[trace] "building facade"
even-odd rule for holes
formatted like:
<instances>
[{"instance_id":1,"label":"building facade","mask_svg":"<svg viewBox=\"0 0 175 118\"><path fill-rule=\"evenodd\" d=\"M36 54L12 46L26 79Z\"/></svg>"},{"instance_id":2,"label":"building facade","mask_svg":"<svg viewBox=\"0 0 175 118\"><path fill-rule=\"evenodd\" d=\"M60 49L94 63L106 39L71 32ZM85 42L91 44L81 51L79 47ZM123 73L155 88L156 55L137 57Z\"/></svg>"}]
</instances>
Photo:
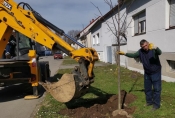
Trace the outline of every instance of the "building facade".
<instances>
[{"instance_id":1,"label":"building facade","mask_svg":"<svg viewBox=\"0 0 175 118\"><path fill-rule=\"evenodd\" d=\"M118 27L117 23L117 19L116 19L118 11L117 10L117 6L112 9L112 10L107 13L97 22L94 25L90 30L91 34L91 40L92 46L97 52L99 56L100 60L104 62L113 64L116 63L116 58L117 44L118 44L116 35L118 30L115 30L114 26ZM124 51L127 51L127 45L126 39L125 39L122 37L120 37L120 43L123 44L119 47ZM126 15L126 9L124 5L123 6L120 11L120 13L124 15L121 20L122 21L126 21L126 19L124 20L124 19ZM126 66L126 57L121 57L121 59L120 61L122 66ZM125 31L124 26L123 29L124 33ZM123 22L121 25L122 26Z\"/></svg>"},{"instance_id":2,"label":"building facade","mask_svg":"<svg viewBox=\"0 0 175 118\"><path fill-rule=\"evenodd\" d=\"M175 24L175 0L135 0L132 6L127 11L128 16L127 17L127 23L132 22L127 30L127 40L128 38L127 45L127 52L136 52L140 47L139 43L141 39L145 39L159 47L162 51L162 55L160 55L160 59L162 66L162 78L167 81L175 81L175 45L174 47L175 41L175 28L174 30ZM143 68L141 62L137 59L127 58L127 66L129 69L138 71L142 73L143 73Z\"/></svg>"}]
</instances>

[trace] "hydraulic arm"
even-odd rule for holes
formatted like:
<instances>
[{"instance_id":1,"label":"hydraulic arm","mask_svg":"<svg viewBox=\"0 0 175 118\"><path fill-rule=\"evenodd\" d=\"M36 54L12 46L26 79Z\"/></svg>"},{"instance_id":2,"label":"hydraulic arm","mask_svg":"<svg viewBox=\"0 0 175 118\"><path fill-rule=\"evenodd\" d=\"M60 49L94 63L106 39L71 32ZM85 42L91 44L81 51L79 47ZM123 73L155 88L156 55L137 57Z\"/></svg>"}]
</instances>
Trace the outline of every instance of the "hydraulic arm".
<instances>
[{"instance_id":1,"label":"hydraulic arm","mask_svg":"<svg viewBox=\"0 0 175 118\"><path fill-rule=\"evenodd\" d=\"M96 51L95 50L91 48L87 48L81 44L76 41L76 40L64 33L64 31L60 29L45 19L38 13L31 8L31 6L26 3L20 2L22 3L17 4L12 0L0 0L0 29L1 27L0 36L0 54L1 56L3 52L6 45L11 34L13 29L17 31L35 41L45 46L50 49L54 52L58 50L60 50L64 52L74 59L79 63L79 66L74 69L72 74L68 74L64 75L63 76L60 80L60 82L50 84L42 83L42 84L46 90L47 89L53 96L57 100L62 102L66 102L74 98L77 98L82 96L88 89L94 78L93 70L95 61L99 60L98 59L98 56ZM77 50L72 47L59 36L58 37L57 33L62 36L64 36L68 38L81 47L83 47ZM63 95L61 94L65 94L64 97L59 98ZM66 84L68 84L64 87L62 86ZM68 97L66 99L65 96L66 96Z\"/></svg>"}]
</instances>

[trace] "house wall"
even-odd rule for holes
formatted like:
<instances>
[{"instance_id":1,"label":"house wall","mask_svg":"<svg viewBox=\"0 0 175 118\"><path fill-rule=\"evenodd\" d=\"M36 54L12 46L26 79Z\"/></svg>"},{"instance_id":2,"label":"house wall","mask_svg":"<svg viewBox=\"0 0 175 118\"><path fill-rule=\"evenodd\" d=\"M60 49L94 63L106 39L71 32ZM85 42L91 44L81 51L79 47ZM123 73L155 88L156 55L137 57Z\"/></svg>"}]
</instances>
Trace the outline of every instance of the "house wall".
<instances>
[{"instance_id":1,"label":"house wall","mask_svg":"<svg viewBox=\"0 0 175 118\"><path fill-rule=\"evenodd\" d=\"M90 20L90 23L86 28L81 31L79 37L79 42L84 45L86 46L84 47L91 47L91 33L88 33L90 28L97 22L100 17L98 17L98 18L94 20L94 18L91 22ZM80 39L83 35L85 37L82 39ZM80 48L79 46L78 48Z\"/></svg>"},{"instance_id":2,"label":"house wall","mask_svg":"<svg viewBox=\"0 0 175 118\"><path fill-rule=\"evenodd\" d=\"M129 22L134 19L131 17L136 14L145 9L146 11L146 34L135 36L134 35L134 22L131 23L130 27L127 31L128 33L127 38L128 36L128 52L135 52L140 48L139 44L140 40L145 39L152 43L153 43L161 49L163 53L162 54L160 57L160 59L162 66L162 71L163 79L170 81L175 81L175 72L170 72L168 68L169 68L167 61L168 60L175 60L175 45L174 47L175 41L175 29L170 30L166 30L169 26L169 4L167 0L145 0L143 1L139 0L135 0L135 2L129 11L128 14L127 22ZM143 74L143 68L141 64L136 62L134 59L127 58L128 67L131 68L129 69L141 71Z\"/></svg>"},{"instance_id":3,"label":"house wall","mask_svg":"<svg viewBox=\"0 0 175 118\"><path fill-rule=\"evenodd\" d=\"M103 44L102 38L101 38L103 34L101 34L101 30L102 30L101 24L97 24L99 25L95 25L97 26L92 29L91 30L90 34L91 33L90 41L92 48L93 48L97 51L100 61L104 61L104 55L103 51L104 53ZM99 34L100 45L93 45L93 36L97 34L98 32Z\"/></svg>"},{"instance_id":4,"label":"house wall","mask_svg":"<svg viewBox=\"0 0 175 118\"><path fill-rule=\"evenodd\" d=\"M91 40L91 32L87 34L86 39L86 46L91 48L92 47Z\"/></svg>"},{"instance_id":5,"label":"house wall","mask_svg":"<svg viewBox=\"0 0 175 118\"><path fill-rule=\"evenodd\" d=\"M116 44L117 42L116 35L115 37L113 33L111 32L113 31L110 31L108 26L109 24L111 28L114 32L115 30L113 29L114 25L110 23L114 22L113 21L112 17L111 16L110 14L109 16L105 18L105 21L101 23L94 28L92 29L91 34L92 32L91 37L91 41L92 43L93 36L97 34L98 32L100 36L99 35L100 41L100 45L92 45L92 47L96 49L99 54L100 52L101 60L102 61L108 63L112 63L112 64L116 63L115 58L115 52L114 54L115 47L112 47L112 44ZM126 61L126 57L122 56L121 61L122 65L123 65L127 64L125 63ZM120 12L122 15L127 12L124 11L126 10L125 7L123 7ZM123 49L125 51L127 50L127 46L125 45L120 49ZM115 19L114 17L115 24L117 24ZM106 22L108 22L108 24L107 26ZM122 20L121 23L123 20L122 18ZM118 27L117 25L116 27Z\"/></svg>"},{"instance_id":6,"label":"house wall","mask_svg":"<svg viewBox=\"0 0 175 118\"><path fill-rule=\"evenodd\" d=\"M115 64L116 62L116 55L115 55L117 50L117 46L112 46L112 56L113 54L112 59L112 64ZM127 58L125 56L121 55L120 56L120 65L124 67L127 67ZM120 48L120 50L124 51L122 52L127 52L127 45L121 45Z\"/></svg>"}]
</instances>

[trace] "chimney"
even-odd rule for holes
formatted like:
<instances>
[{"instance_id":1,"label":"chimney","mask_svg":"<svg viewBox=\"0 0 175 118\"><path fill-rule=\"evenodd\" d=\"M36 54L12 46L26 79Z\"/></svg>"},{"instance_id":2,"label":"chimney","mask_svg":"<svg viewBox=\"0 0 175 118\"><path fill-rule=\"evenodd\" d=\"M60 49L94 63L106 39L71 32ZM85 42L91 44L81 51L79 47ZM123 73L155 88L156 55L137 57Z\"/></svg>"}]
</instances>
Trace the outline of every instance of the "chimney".
<instances>
[{"instance_id":1,"label":"chimney","mask_svg":"<svg viewBox=\"0 0 175 118\"><path fill-rule=\"evenodd\" d=\"M94 23L94 19L93 18L90 22L90 25L93 21Z\"/></svg>"}]
</instances>

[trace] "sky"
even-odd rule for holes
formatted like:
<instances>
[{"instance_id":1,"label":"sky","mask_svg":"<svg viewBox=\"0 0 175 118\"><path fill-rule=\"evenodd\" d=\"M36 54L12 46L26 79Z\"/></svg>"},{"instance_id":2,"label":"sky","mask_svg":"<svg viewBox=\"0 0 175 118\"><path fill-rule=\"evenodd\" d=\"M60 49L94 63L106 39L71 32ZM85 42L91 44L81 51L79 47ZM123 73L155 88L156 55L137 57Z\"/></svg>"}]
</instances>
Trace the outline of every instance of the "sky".
<instances>
[{"instance_id":1,"label":"sky","mask_svg":"<svg viewBox=\"0 0 175 118\"><path fill-rule=\"evenodd\" d=\"M110 9L109 5L106 4L104 0L14 0L17 4L21 2L23 2L27 3L36 11L43 17L50 22L56 26L61 29L66 33L71 30L81 30L89 24L91 20L97 18L100 14L98 10L93 4L94 4L99 7L100 10L103 15L107 13ZM117 0L112 0L114 6L115 4L116 6Z\"/></svg>"}]
</instances>

